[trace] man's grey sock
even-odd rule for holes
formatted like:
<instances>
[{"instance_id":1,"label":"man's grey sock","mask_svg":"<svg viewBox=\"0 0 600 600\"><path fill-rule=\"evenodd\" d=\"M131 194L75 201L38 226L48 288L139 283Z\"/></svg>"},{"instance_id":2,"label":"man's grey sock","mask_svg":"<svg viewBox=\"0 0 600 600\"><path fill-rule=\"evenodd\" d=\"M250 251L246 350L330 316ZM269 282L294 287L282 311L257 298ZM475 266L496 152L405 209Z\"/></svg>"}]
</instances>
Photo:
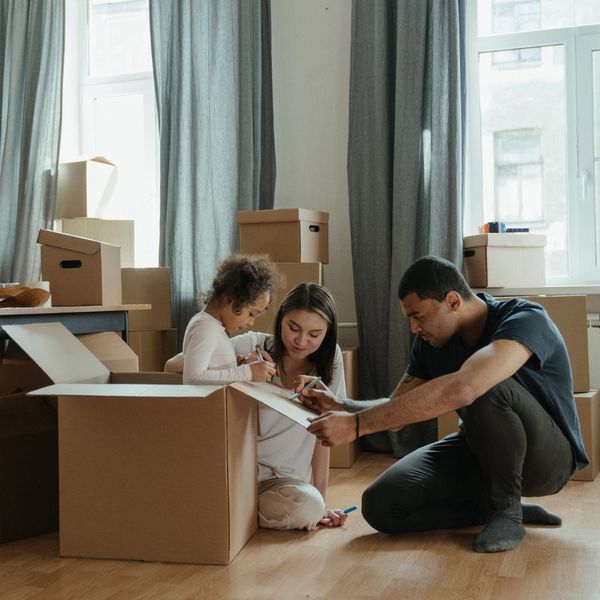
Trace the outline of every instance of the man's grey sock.
<instances>
[{"instance_id":1,"label":"man's grey sock","mask_svg":"<svg viewBox=\"0 0 600 600\"><path fill-rule=\"evenodd\" d=\"M493 552L499 552L511 550L518 546L525 536L526 532L520 520L513 517L506 513L498 512L492 515L483 531L476 536L473 543L473 551L484 553Z\"/></svg>"},{"instance_id":2,"label":"man's grey sock","mask_svg":"<svg viewBox=\"0 0 600 600\"><path fill-rule=\"evenodd\" d=\"M522 520L524 524L535 525L552 525L557 526L562 524L562 519L557 515L550 512L542 506L535 504L530 504L522 503Z\"/></svg>"}]
</instances>

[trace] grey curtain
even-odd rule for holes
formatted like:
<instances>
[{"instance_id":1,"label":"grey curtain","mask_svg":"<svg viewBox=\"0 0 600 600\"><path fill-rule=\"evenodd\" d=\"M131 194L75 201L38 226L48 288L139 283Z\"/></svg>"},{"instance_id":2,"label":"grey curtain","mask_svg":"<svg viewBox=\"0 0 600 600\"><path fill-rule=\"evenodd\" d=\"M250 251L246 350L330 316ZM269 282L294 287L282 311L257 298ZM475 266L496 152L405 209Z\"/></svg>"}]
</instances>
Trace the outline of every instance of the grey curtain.
<instances>
[{"instance_id":1,"label":"grey curtain","mask_svg":"<svg viewBox=\"0 0 600 600\"><path fill-rule=\"evenodd\" d=\"M464 63L465 13L464 0L353 0L348 165L349 198L356 305L359 326L361 394L364 399L387 396L403 374L409 357L411 341L407 322L400 312L397 289L402 274L415 259L425 254L435 254L461 264L465 102L465 67ZM396 433L384 433L369 437L365 443L375 449L391 449L398 457L435 438L435 423L429 422L408 427Z\"/></svg>"},{"instance_id":2,"label":"grey curtain","mask_svg":"<svg viewBox=\"0 0 600 600\"><path fill-rule=\"evenodd\" d=\"M40 267L36 239L40 227L51 227L56 201L56 180L60 140L64 38L64 0L1 0L0 5L0 258L0 281L24 282L38 279Z\"/></svg>"},{"instance_id":3,"label":"grey curtain","mask_svg":"<svg viewBox=\"0 0 600 600\"><path fill-rule=\"evenodd\" d=\"M237 211L273 207L275 172L271 79L270 2L266 0L181 0L174 2L150 0L150 24L160 135L161 219L160 246L160 265L172 267L174 320L181 337L189 319L196 310L195 298L198 292L209 287L218 261L238 248Z\"/></svg>"}]
</instances>

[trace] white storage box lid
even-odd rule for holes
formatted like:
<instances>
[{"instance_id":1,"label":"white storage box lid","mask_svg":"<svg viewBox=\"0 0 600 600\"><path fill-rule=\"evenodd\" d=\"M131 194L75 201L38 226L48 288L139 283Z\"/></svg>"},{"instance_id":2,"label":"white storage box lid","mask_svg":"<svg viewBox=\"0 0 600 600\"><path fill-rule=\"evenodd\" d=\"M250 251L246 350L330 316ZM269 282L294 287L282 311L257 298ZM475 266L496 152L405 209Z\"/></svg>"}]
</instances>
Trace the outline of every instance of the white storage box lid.
<instances>
[{"instance_id":1,"label":"white storage box lid","mask_svg":"<svg viewBox=\"0 0 600 600\"><path fill-rule=\"evenodd\" d=\"M546 236L543 234L521 233L486 233L475 235L463 237L463 248L471 248L484 246L505 247L544 247L546 244Z\"/></svg>"}]
</instances>

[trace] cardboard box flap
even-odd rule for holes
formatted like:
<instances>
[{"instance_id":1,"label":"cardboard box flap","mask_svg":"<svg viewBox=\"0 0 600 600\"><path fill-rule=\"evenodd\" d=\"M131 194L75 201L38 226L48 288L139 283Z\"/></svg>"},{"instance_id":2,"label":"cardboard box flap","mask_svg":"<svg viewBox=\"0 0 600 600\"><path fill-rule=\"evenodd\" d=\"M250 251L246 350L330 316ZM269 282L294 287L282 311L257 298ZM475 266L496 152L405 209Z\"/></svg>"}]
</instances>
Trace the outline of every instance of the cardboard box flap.
<instances>
[{"instance_id":1,"label":"cardboard box flap","mask_svg":"<svg viewBox=\"0 0 600 600\"><path fill-rule=\"evenodd\" d=\"M145 384L73 383L64 383L45 387L28 393L29 396L54 396L121 397L156 398L166 397L175 398L189 398L194 397L203 398L208 396L221 388L222 386L201 385Z\"/></svg>"},{"instance_id":2,"label":"cardboard box flap","mask_svg":"<svg viewBox=\"0 0 600 600\"><path fill-rule=\"evenodd\" d=\"M60 323L41 323L22 325L3 325L4 330L55 383L87 382L100 383L109 382L109 372L95 356Z\"/></svg>"},{"instance_id":3,"label":"cardboard box flap","mask_svg":"<svg viewBox=\"0 0 600 600\"><path fill-rule=\"evenodd\" d=\"M291 208L289 209L257 210L251 211L239 211L237 214L237 220L238 224L251 223L287 222L302 221L307 221L319 223L328 223L330 213L300 208Z\"/></svg>"},{"instance_id":4,"label":"cardboard box flap","mask_svg":"<svg viewBox=\"0 0 600 600\"><path fill-rule=\"evenodd\" d=\"M282 389L267 383L247 382L237 382L230 385L232 387L250 397L275 410L305 428L309 425L308 418L317 416L317 414L305 407L299 402L291 400L284 395L286 393Z\"/></svg>"},{"instance_id":5,"label":"cardboard box flap","mask_svg":"<svg viewBox=\"0 0 600 600\"><path fill-rule=\"evenodd\" d=\"M504 247L544 247L546 244L546 236L543 234L521 233L487 233L463 237L463 248L469 248L485 246Z\"/></svg>"},{"instance_id":6,"label":"cardboard box flap","mask_svg":"<svg viewBox=\"0 0 600 600\"><path fill-rule=\"evenodd\" d=\"M54 231L45 229L40 229L38 236L37 243L89 255L99 252L103 246L108 247L118 248L118 246L79 236Z\"/></svg>"}]
</instances>

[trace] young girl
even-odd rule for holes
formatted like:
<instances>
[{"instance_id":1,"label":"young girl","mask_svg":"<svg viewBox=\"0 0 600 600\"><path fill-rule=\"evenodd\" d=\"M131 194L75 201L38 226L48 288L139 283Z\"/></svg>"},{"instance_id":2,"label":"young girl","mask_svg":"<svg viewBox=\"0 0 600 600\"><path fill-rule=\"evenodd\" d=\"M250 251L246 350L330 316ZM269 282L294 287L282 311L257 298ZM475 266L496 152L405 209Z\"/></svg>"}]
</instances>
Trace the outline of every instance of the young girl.
<instances>
[{"instance_id":1,"label":"young girl","mask_svg":"<svg viewBox=\"0 0 600 600\"><path fill-rule=\"evenodd\" d=\"M273 410L259 403L259 433L257 443L259 470L259 524L264 527L283 529L313 529L319 523L328 526L341 526L347 517L339 511L326 508L325 501L329 470L329 448L316 444L315 437L300 426ZM345 397L345 385L341 351L336 342L337 320L334 301L328 290L318 284L305 283L297 285L285 298L276 315L273 335L252 332L233 338L232 343L243 361L254 363L257 348L263 357L277 365L278 371L272 381L286 388L292 388L296 378L301 374L318 375L337 397ZM181 354L167 363L165 370L181 370ZM310 485L311 470L314 485Z\"/></svg>"},{"instance_id":2,"label":"young girl","mask_svg":"<svg viewBox=\"0 0 600 600\"><path fill-rule=\"evenodd\" d=\"M235 335L251 327L257 315L264 311L268 305L274 281L277 277L276 266L265 256L232 255L222 261L213 280L205 307L191 319L185 331L183 345L183 383L187 384L228 383L234 381L270 381L276 371L274 363L256 361L238 366L236 360L236 352L229 336Z\"/></svg>"}]
</instances>

